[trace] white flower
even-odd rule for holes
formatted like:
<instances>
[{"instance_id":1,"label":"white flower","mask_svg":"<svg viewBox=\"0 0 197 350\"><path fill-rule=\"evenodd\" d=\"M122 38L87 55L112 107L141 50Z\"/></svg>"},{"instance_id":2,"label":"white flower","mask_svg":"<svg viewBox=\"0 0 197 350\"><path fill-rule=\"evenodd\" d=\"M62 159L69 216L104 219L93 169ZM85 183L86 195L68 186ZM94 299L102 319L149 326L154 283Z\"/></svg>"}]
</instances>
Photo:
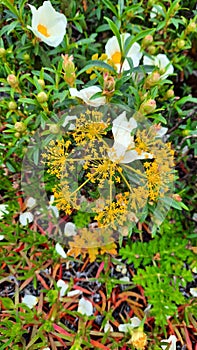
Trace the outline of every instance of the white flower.
<instances>
[{"instance_id":1,"label":"white flower","mask_svg":"<svg viewBox=\"0 0 197 350\"><path fill-rule=\"evenodd\" d=\"M106 103L106 99L104 96L96 98L92 100L90 100L93 95L99 92L102 92L101 88L97 86L92 86L82 89L79 91L75 88L71 88L69 89L71 97L77 97L83 100L86 104L94 107L98 107L105 104Z\"/></svg>"},{"instance_id":2,"label":"white flower","mask_svg":"<svg viewBox=\"0 0 197 350\"><path fill-rule=\"evenodd\" d=\"M66 258L67 256L62 246L58 243L56 243L55 248L56 252L63 258Z\"/></svg>"},{"instance_id":3,"label":"white flower","mask_svg":"<svg viewBox=\"0 0 197 350\"><path fill-rule=\"evenodd\" d=\"M141 320L137 317L133 317L132 319L131 317L130 323L125 324L121 324L118 326L118 330L121 332L127 333L134 328L139 327L141 323Z\"/></svg>"},{"instance_id":4,"label":"white flower","mask_svg":"<svg viewBox=\"0 0 197 350\"><path fill-rule=\"evenodd\" d=\"M137 151L133 149L133 150L130 148L135 148L134 139L133 135L131 137L131 133L137 126L137 124L134 118L130 118L129 122L126 117L126 113L125 111L119 115L113 122L112 132L114 137L114 144L113 146L108 153L109 158L113 161L118 161L118 162L123 164L132 162L136 160L150 158L154 157L152 155L146 152L141 152L140 156Z\"/></svg>"},{"instance_id":5,"label":"white flower","mask_svg":"<svg viewBox=\"0 0 197 350\"><path fill-rule=\"evenodd\" d=\"M130 282L130 280L128 276L124 276L122 277L118 280L125 282Z\"/></svg>"},{"instance_id":6,"label":"white flower","mask_svg":"<svg viewBox=\"0 0 197 350\"><path fill-rule=\"evenodd\" d=\"M59 211L57 207L53 205L52 205L54 201L54 195L52 195L51 194L50 199L49 205L50 204L48 207L49 210L52 210L53 213L56 218L60 217L59 216Z\"/></svg>"},{"instance_id":7,"label":"white flower","mask_svg":"<svg viewBox=\"0 0 197 350\"><path fill-rule=\"evenodd\" d=\"M104 327L104 332L108 332L109 330L109 332L113 332L113 328L110 324L108 320Z\"/></svg>"},{"instance_id":8,"label":"white flower","mask_svg":"<svg viewBox=\"0 0 197 350\"><path fill-rule=\"evenodd\" d=\"M9 212L6 208L9 206L6 204L0 204L0 220L3 218L4 214L8 214Z\"/></svg>"},{"instance_id":9,"label":"white flower","mask_svg":"<svg viewBox=\"0 0 197 350\"><path fill-rule=\"evenodd\" d=\"M190 292L192 296L197 297L197 288L190 288Z\"/></svg>"},{"instance_id":10,"label":"white flower","mask_svg":"<svg viewBox=\"0 0 197 350\"><path fill-rule=\"evenodd\" d=\"M25 294L24 298L22 298L22 303L26 304L31 310L38 302L38 298L32 295Z\"/></svg>"},{"instance_id":11,"label":"white flower","mask_svg":"<svg viewBox=\"0 0 197 350\"><path fill-rule=\"evenodd\" d=\"M77 234L76 229L76 228L75 224L71 222L67 222L64 228L64 234L66 237L75 236Z\"/></svg>"},{"instance_id":12,"label":"white flower","mask_svg":"<svg viewBox=\"0 0 197 350\"><path fill-rule=\"evenodd\" d=\"M173 335L171 335L167 340L164 339L160 341L162 342L169 343L171 344L169 348L169 350L176 350L176 346L177 338ZM167 345L161 345L161 348L164 350L167 348Z\"/></svg>"},{"instance_id":13,"label":"white flower","mask_svg":"<svg viewBox=\"0 0 197 350\"><path fill-rule=\"evenodd\" d=\"M108 40L105 47L105 52L108 57L115 65L119 74L120 71L129 70L130 66L126 57L121 68L121 53L118 41L116 37L117 36L114 36ZM131 47L127 53L127 57L132 59L133 63L134 68L135 67L139 66L139 63L142 56L141 48L139 44L135 42ZM122 48L124 48L125 41L130 37L130 33L125 33L120 35L121 38Z\"/></svg>"},{"instance_id":14,"label":"white flower","mask_svg":"<svg viewBox=\"0 0 197 350\"><path fill-rule=\"evenodd\" d=\"M52 6L50 1L44 1L43 5L36 9L33 5L29 5L32 13L32 27L28 26L29 29L32 30L35 35L36 36L48 45L53 47L57 47L62 41L66 32L67 20L64 14L56 12Z\"/></svg>"},{"instance_id":15,"label":"white flower","mask_svg":"<svg viewBox=\"0 0 197 350\"><path fill-rule=\"evenodd\" d=\"M174 72L174 68L172 64L170 62L168 58L165 54L158 54L157 56L153 56L149 57L148 56L144 56L143 60L143 64L145 65L149 65L158 67L161 73L160 79L165 79ZM151 74L151 72L148 72L148 74Z\"/></svg>"},{"instance_id":16,"label":"white flower","mask_svg":"<svg viewBox=\"0 0 197 350\"><path fill-rule=\"evenodd\" d=\"M60 297L64 297L69 286L68 284L61 279L60 278L57 282L57 286L60 287Z\"/></svg>"},{"instance_id":17,"label":"white flower","mask_svg":"<svg viewBox=\"0 0 197 350\"><path fill-rule=\"evenodd\" d=\"M34 216L32 213L27 211L28 212L21 213L19 217L19 221L23 227L24 226L25 226L32 222L33 222Z\"/></svg>"},{"instance_id":18,"label":"white flower","mask_svg":"<svg viewBox=\"0 0 197 350\"><path fill-rule=\"evenodd\" d=\"M78 306L78 310L77 311L82 314L84 315L91 316L93 313L93 307L91 302L82 297L79 302Z\"/></svg>"},{"instance_id":19,"label":"white flower","mask_svg":"<svg viewBox=\"0 0 197 350\"><path fill-rule=\"evenodd\" d=\"M160 10L163 11L163 8L159 5L155 6L153 6L150 13L150 18L152 18L152 19L156 17L157 17L157 15L161 14Z\"/></svg>"},{"instance_id":20,"label":"white flower","mask_svg":"<svg viewBox=\"0 0 197 350\"><path fill-rule=\"evenodd\" d=\"M30 209L36 205L36 199L32 197L29 197L26 202L27 209L28 208Z\"/></svg>"},{"instance_id":21,"label":"white flower","mask_svg":"<svg viewBox=\"0 0 197 350\"><path fill-rule=\"evenodd\" d=\"M79 294L83 294L82 293L80 290L72 290L74 291L69 291L67 294L68 297L71 297Z\"/></svg>"},{"instance_id":22,"label":"white flower","mask_svg":"<svg viewBox=\"0 0 197 350\"><path fill-rule=\"evenodd\" d=\"M0 241L4 239L5 236L4 235L0 235Z\"/></svg>"}]
</instances>

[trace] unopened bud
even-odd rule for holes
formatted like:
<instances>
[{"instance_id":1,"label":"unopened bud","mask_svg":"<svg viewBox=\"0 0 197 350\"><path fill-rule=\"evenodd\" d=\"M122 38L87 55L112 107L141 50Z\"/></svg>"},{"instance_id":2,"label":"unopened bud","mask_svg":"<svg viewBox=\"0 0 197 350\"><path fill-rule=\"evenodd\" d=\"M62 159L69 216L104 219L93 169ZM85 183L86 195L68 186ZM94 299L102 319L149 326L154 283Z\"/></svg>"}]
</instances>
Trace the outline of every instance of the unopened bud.
<instances>
[{"instance_id":1,"label":"unopened bud","mask_svg":"<svg viewBox=\"0 0 197 350\"><path fill-rule=\"evenodd\" d=\"M23 57L24 61L28 62L30 59L30 55L26 53L26 54L23 55Z\"/></svg>"},{"instance_id":2,"label":"unopened bud","mask_svg":"<svg viewBox=\"0 0 197 350\"><path fill-rule=\"evenodd\" d=\"M18 81L17 77L13 74L9 74L7 78L7 81L9 85L13 88L19 87L18 86Z\"/></svg>"},{"instance_id":3,"label":"unopened bud","mask_svg":"<svg viewBox=\"0 0 197 350\"><path fill-rule=\"evenodd\" d=\"M186 28L186 33L188 33L195 32L197 28L197 26L195 22L193 21L191 21Z\"/></svg>"},{"instance_id":4,"label":"unopened bud","mask_svg":"<svg viewBox=\"0 0 197 350\"><path fill-rule=\"evenodd\" d=\"M17 138L19 138L21 136L20 132L15 132L14 136Z\"/></svg>"},{"instance_id":5,"label":"unopened bud","mask_svg":"<svg viewBox=\"0 0 197 350\"><path fill-rule=\"evenodd\" d=\"M59 125L55 124L51 124L49 127L49 131L53 134L59 134L60 130L60 129Z\"/></svg>"},{"instance_id":6,"label":"unopened bud","mask_svg":"<svg viewBox=\"0 0 197 350\"><path fill-rule=\"evenodd\" d=\"M38 102L41 103L47 102L48 98L47 94L43 91L41 91L36 97Z\"/></svg>"},{"instance_id":7,"label":"unopened bud","mask_svg":"<svg viewBox=\"0 0 197 350\"><path fill-rule=\"evenodd\" d=\"M174 96L174 90L172 89L170 89L166 91L165 98L168 99L175 97Z\"/></svg>"},{"instance_id":8,"label":"unopened bud","mask_svg":"<svg viewBox=\"0 0 197 350\"><path fill-rule=\"evenodd\" d=\"M128 342L130 343L138 350L144 350L147 344L147 337L145 333L140 328L138 329L133 331L133 333L130 341Z\"/></svg>"},{"instance_id":9,"label":"unopened bud","mask_svg":"<svg viewBox=\"0 0 197 350\"><path fill-rule=\"evenodd\" d=\"M75 66L73 62L73 56L63 55L62 54L63 62L63 66L62 66L65 73L64 74L64 79L71 87L74 86L76 78L75 70Z\"/></svg>"},{"instance_id":10,"label":"unopened bud","mask_svg":"<svg viewBox=\"0 0 197 350\"><path fill-rule=\"evenodd\" d=\"M112 94L115 90L115 81L114 77L110 76L108 73L104 73L103 79L104 77L104 82L103 93L107 95L108 94Z\"/></svg>"},{"instance_id":11,"label":"unopened bud","mask_svg":"<svg viewBox=\"0 0 197 350\"><path fill-rule=\"evenodd\" d=\"M42 79L38 79L38 82L39 84L42 88L43 90L45 87L45 81Z\"/></svg>"},{"instance_id":12,"label":"unopened bud","mask_svg":"<svg viewBox=\"0 0 197 350\"><path fill-rule=\"evenodd\" d=\"M156 47L153 45L151 45L147 47L147 50L150 55L154 55L156 51Z\"/></svg>"},{"instance_id":13,"label":"unopened bud","mask_svg":"<svg viewBox=\"0 0 197 350\"><path fill-rule=\"evenodd\" d=\"M22 133L26 130L26 125L22 122L16 122L14 126L14 127L17 132Z\"/></svg>"},{"instance_id":14,"label":"unopened bud","mask_svg":"<svg viewBox=\"0 0 197 350\"><path fill-rule=\"evenodd\" d=\"M181 39L178 39L176 45L177 48L179 49L183 49L185 45L185 40Z\"/></svg>"},{"instance_id":15,"label":"unopened bud","mask_svg":"<svg viewBox=\"0 0 197 350\"><path fill-rule=\"evenodd\" d=\"M146 47L153 42L153 36L151 35L147 35L143 38L142 42L142 46L145 47Z\"/></svg>"},{"instance_id":16,"label":"unopened bud","mask_svg":"<svg viewBox=\"0 0 197 350\"><path fill-rule=\"evenodd\" d=\"M160 76L159 72L155 71L157 72L154 72L147 77L145 81L144 87L147 88L149 88L157 84L160 79L161 76Z\"/></svg>"},{"instance_id":17,"label":"unopened bud","mask_svg":"<svg viewBox=\"0 0 197 350\"><path fill-rule=\"evenodd\" d=\"M182 197L178 194L174 194L172 195L173 199L174 199L179 202L180 202L182 201Z\"/></svg>"},{"instance_id":18,"label":"unopened bud","mask_svg":"<svg viewBox=\"0 0 197 350\"><path fill-rule=\"evenodd\" d=\"M5 56L6 52L7 51L3 48L0 48L0 58L3 58Z\"/></svg>"},{"instance_id":19,"label":"unopened bud","mask_svg":"<svg viewBox=\"0 0 197 350\"><path fill-rule=\"evenodd\" d=\"M9 110L16 110L17 109L17 105L15 101L10 101L8 105Z\"/></svg>"},{"instance_id":20,"label":"unopened bud","mask_svg":"<svg viewBox=\"0 0 197 350\"><path fill-rule=\"evenodd\" d=\"M148 114L153 112L156 108L156 101L152 99L145 101L141 104L139 111L140 113L144 114Z\"/></svg>"}]
</instances>

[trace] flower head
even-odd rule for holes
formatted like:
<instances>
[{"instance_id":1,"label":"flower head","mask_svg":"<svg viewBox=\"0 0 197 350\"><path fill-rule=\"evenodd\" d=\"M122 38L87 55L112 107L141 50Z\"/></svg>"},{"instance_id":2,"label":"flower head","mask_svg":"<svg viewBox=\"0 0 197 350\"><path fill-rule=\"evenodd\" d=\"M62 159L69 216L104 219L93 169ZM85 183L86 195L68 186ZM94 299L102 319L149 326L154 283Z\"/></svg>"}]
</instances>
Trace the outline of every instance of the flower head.
<instances>
[{"instance_id":1,"label":"flower head","mask_svg":"<svg viewBox=\"0 0 197 350\"><path fill-rule=\"evenodd\" d=\"M134 316L135 317L132 317L129 323L121 324L118 326L118 330L121 332L126 333L130 333L130 331L131 331L135 328L140 326L141 322L141 321L138 317Z\"/></svg>"},{"instance_id":2,"label":"flower head","mask_svg":"<svg viewBox=\"0 0 197 350\"><path fill-rule=\"evenodd\" d=\"M149 65L153 66L158 67L159 71L160 75L161 73L160 79L165 79L174 72L174 68L173 66L170 62L168 58L165 54L159 54L156 56L152 56L150 57L144 56L143 60L143 64L145 65ZM151 74L151 72L148 72L148 74Z\"/></svg>"},{"instance_id":3,"label":"flower head","mask_svg":"<svg viewBox=\"0 0 197 350\"><path fill-rule=\"evenodd\" d=\"M78 309L77 311L82 314L84 315L91 316L93 313L93 307L91 302L82 297L79 302Z\"/></svg>"},{"instance_id":4,"label":"flower head","mask_svg":"<svg viewBox=\"0 0 197 350\"><path fill-rule=\"evenodd\" d=\"M34 216L32 213L27 211L28 212L21 213L19 217L19 221L23 227L24 226L25 226L32 222L33 222Z\"/></svg>"},{"instance_id":5,"label":"flower head","mask_svg":"<svg viewBox=\"0 0 197 350\"><path fill-rule=\"evenodd\" d=\"M78 91L76 88L70 88L69 90L72 97L77 97L81 99L85 102L85 104L95 107L98 107L105 104L106 102L106 98L104 97L99 97L91 100L91 97L95 94L99 92L102 92L101 88L97 86L91 86L86 88L85 88Z\"/></svg>"},{"instance_id":6,"label":"flower head","mask_svg":"<svg viewBox=\"0 0 197 350\"><path fill-rule=\"evenodd\" d=\"M43 5L36 9L33 5L29 5L32 13L32 27L28 26L29 29L33 31L33 32L37 37L48 45L53 47L57 47L62 41L66 32L67 20L64 14L56 12L52 6L50 1L44 1Z\"/></svg>"},{"instance_id":7,"label":"flower head","mask_svg":"<svg viewBox=\"0 0 197 350\"><path fill-rule=\"evenodd\" d=\"M22 299L22 303L23 303L29 307L31 310L38 302L38 298L32 295L26 294L25 295Z\"/></svg>"},{"instance_id":8,"label":"flower head","mask_svg":"<svg viewBox=\"0 0 197 350\"><path fill-rule=\"evenodd\" d=\"M117 39L116 36L114 36L108 40L105 47L105 52L107 55L109 60L114 64L117 69L118 72L131 69L130 68L130 66L126 57L123 62L122 64L122 57L120 47ZM139 64L140 60L142 56L140 45L138 43L134 43L129 50L127 54L127 57L132 59L133 65L136 68ZM130 33L125 33L120 35L121 39L122 47L124 47L125 41L130 37Z\"/></svg>"}]
</instances>

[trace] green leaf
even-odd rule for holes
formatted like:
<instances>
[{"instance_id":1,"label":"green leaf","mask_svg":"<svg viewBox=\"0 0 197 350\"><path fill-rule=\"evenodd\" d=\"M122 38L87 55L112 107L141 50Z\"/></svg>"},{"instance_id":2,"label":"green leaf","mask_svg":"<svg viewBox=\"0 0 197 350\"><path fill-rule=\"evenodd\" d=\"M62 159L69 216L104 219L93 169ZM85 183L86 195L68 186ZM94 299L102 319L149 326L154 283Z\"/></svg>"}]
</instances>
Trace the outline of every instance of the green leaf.
<instances>
[{"instance_id":1,"label":"green leaf","mask_svg":"<svg viewBox=\"0 0 197 350\"><path fill-rule=\"evenodd\" d=\"M119 27L118 29L116 25L113 21L106 17L104 17L105 19L108 23L110 27L110 28L116 37L120 48L121 54L123 50L122 45L121 39L119 31Z\"/></svg>"},{"instance_id":2,"label":"green leaf","mask_svg":"<svg viewBox=\"0 0 197 350\"><path fill-rule=\"evenodd\" d=\"M113 12L116 17L118 17L118 14L117 10L114 5L113 5L111 1L107 0L102 0L102 1L106 6L108 8Z\"/></svg>"},{"instance_id":3,"label":"green leaf","mask_svg":"<svg viewBox=\"0 0 197 350\"><path fill-rule=\"evenodd\" d=\"M143 31L142 31L134 37L130 36L130 37L126 39L124 47L124 54L125 58L127 56L128 52L133 44L136 42L137 42L142 39L147 35L152 34L154 33L155 29L147 29Z\"/></svg>"},{"instance_id":4,"label":"green leaf","mask_svg":"<svg viewBox=\"0 0 197 350\"><path fill-rule=\"evenodd\" d=\"M94 69L98 68L107 69L105 70L112 71L114 73L116 73L116 71L113 67L106 63L100 60L94 60L87 62L87 65L78 72L77 75L78 76L83 73L90 68L96 68Z\"/></svg>"},{"instance_id":5,"label":"green leaf","mask_svg":"<svg viewBox=\"0 0 197 350\"><path fill-rule=\"evenodd\" d=\"M3 306L4 304L5 309L15 309L15 306L13 302L10 298L6 297L2 298L0 298L0 301L1 299Z\"/></svg>"},{"instance_id":6,"label":"green leaf","mask_svg":"<svg viewBox=\"0 0 197 350\"><path fill-rule=\"evenodd\" d=\"M5 5L10 11L18 17L19 17L19 14L16 7L13 5L12 4L10 0L1 0L1 4Z\"/></svg>"}]
</instances>

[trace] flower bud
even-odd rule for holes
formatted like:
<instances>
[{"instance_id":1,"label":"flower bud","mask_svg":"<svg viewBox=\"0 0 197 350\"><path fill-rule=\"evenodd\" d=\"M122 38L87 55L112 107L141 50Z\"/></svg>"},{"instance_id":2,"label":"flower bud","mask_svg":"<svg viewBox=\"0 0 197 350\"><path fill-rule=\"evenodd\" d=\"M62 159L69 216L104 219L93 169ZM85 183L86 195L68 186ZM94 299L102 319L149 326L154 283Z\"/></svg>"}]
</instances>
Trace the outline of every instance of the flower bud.
<instances>
[{"instance_id":1,"label":"flower bud","mask_svg":"<svg viewBox=\"0 0 197 350\"><path fill-rule=\"evenodd\" d=\"M38 79L38 82L39 84L42 88L43 90L45 87L45 81L42 79Z\"/></svg>"},{"instance_id":2,"label":"flower bud","mask_svg":"<svg viewBox=\"0 0 197 350\"><path fill-rule=\"evenodd\" d=\"M151 35L147 35L143 38L142 43L142 47L146 47L153 42L153 36Z\"/></svg>"},{"instance_id":3,"label":"flower bud","mask_svg":"<svg viewBox=\"0 0 197 350\"><path fill-rule=\"evenodd\" d=\"M53 134L58 134L60 132L60 128L59 125L55 124L51 124L49 127L49 131Z\"/></svg>"},{"instance_id":4,"label":"flower bud","mask_svg":"<svg viewBox=\"0 0 197 350\"><path fill-rule=\"evenodd\" d=\"M30 59L30 55L26 53L26 54L23 55L23 57L24 61L28 62Z\"/></svg>"},{"instance_id":5,"label":"flower bud","mask_svg":"<svg viewBox=\"0 0 197 350\"><path fill-rule=\"evenodd\" d=\"M148 100L143 102L140 107L139 112L143 114L148 114L153 112L156 108L156 101L152 99L150 99Z\"/></svg>"},{"instance_id":6,"label":"flower bud","mask_svg":"<svg viewBox=\"0 0 197 350\"><path fill-rule=\"evenodd\" d=\"M41 93L38 93L36 97L38 102L41 103L47 102L48 98L47 94L43 91L39 92Z\"/></svg>"},{"instance_id":7,"label":"flower bud","mask_svg":"<svg viewBox=\"0 0 197 350\"><path fill-rule=\"evenodd\" d=\"M190 21L190 22L186 28L186 33L188 33L188 34L192 32L195 32L197 28L197 26L195 22L194 21Z\"/></svg>"},{"instance_id":8,"label":"flower bud","mask_svg":"<svg viewBox=\"0 0 197 350\"><path fill-rule=\"evenodd\" d=\"M182 197L178 194L173 194L172 197L173 199L179 202L183 201L182 200Z\"/></svg>"},{"instance_id":9,"label":"flower bud","mask_svg":"<svg viewBox=\"0 0 197 350\"><path fill-rule=\"evenodd\" d=\"M115 79L107 73L104 73L103 78L104 78L104 82L103 93L104 94L108 95L113 93L115 90Z\"/></svg>"},{"instance_id":10,"label":"flower bud","mask_svg":"<svg viewBox=\"0 0 197 350\"><path fill-rule=\"evenodd\" d=\"M16 110L17 109L17 105L15 101L10 101L8 105L9 110Z\"/></svg>"},{"instance_id":11,"label":"flower bud","mask_svg":"<svg viewBox=\"0 0 197 350\"><path fill-rule=\"evenodd\" d=\"M160 76L159 72L155 71L146 78L144 86L145 88L149 88L157 84L160 79L161 76Z\"/></svg>"},{"instance_id":12,"label":"flower bud","mask_svg":"<svg viewBox=\"0 0 197 350\"><path fill-rule=\"evenodd\" d=\"M0 48L0 58L3 58L6 54L6 50L4 48Z\"/></svg>"},{"instance_id":13,"label":"flower bud","mask_svg":"<svg viewBox=\"0 0 197 350\"><path fill-rule=\"evenodd\" d=\"M151 45L147 47L147 50L150 55L154 55L156 51L156 47L153 45Z\"/></svg>"},{"instance_id":14,"label":"flower bud","mask_svg":"<svg viewBox=\"0 0 197 350\"><path fill-rule=\"evenodd\" d=\"M145 333L139 328L133 332L131 339L129 343L130 343L138 350L144 350L146 345L147 345L147 337Z\"/></svg>"},{"instance_id":15,"label":"flower bud","mask_svg":"<svg viewBox=\"0 0 197 350\"><path fill-rule=\"evenodd\" d=\"M76 78L75 70L75 66L73 62L73 56L63 55L62 54L63 62L63 66L62 66L65 73L64 74L64 79L67 83L68 84L72 87L74 86Z\"/></svg>"},{"instance_id":16,"label":"flower bud","mask_svg":"<svg viewBox=\"0 0 197 350\"><path fill-rule=\"evenodd\" d=\"M17 132L22 133L26 130L26 125L22 122L16 122L14 126L14 127Z\"/></svg>"},{"instance_id":17,"label":"flower bud","mask_svg":"<svg viewBox=\"0 0 197 350\"><path fill-rule=\"evenodd\" d=\"M185 40L181 39L178 39L176 45L177 48L179 49L183 49L185 45Z\"/></svg>"},{"instance_id":18,"label":"flower bud","mask_svg":"<svg viewBox=\"0 0 197 350\"><path fill-rule=\"evenodd\" d=\"M175 97L174 96L174 90L172 89L170 89L166 91L165 98L168 99Z\"/></svg>"},{"instance_id":19,"label":"flower bud","mask_svg":"<svg viewBox=\"0 0 197 350\"><path fill-rule=\"evenodd\" d=\"M17 77L13 74L9 74L7 78L7 81L9 85L13 88L19 87L18 86L18 81Z\"/></svg>"},{"instance_id":20,"label":"flower bud","mask_svg":"<svg viewBox=\"0 0 197 350\"><path fill-rule=\"evenodd\" d=\"M15 132L14 136L17 138L19 138L21 136L20 132Z\"/></svg>"}]
</instances>

